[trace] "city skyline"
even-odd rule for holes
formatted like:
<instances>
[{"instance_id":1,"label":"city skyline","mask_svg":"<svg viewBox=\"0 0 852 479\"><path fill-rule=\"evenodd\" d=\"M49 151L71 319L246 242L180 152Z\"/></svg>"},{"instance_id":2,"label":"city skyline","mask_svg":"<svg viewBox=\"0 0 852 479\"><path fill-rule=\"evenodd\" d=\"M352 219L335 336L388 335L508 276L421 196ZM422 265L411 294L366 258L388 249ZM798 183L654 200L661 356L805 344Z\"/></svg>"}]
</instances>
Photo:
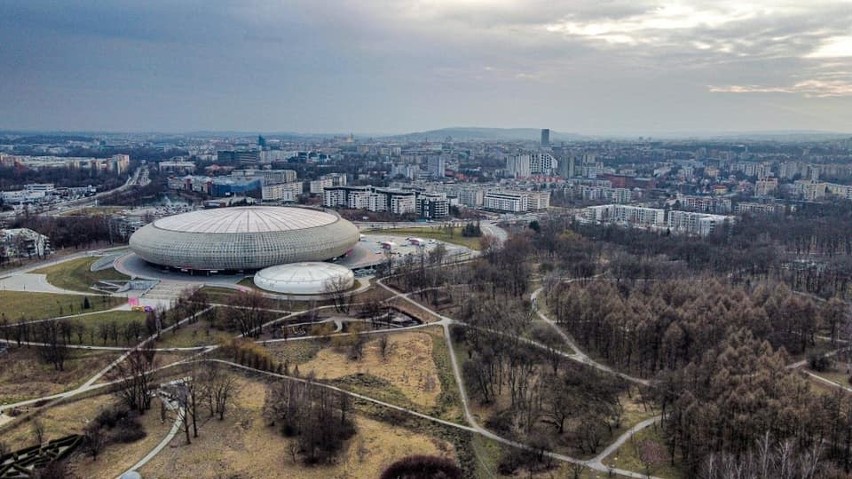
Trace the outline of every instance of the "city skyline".
<instances>
[{"instance_id":1,"label":"city skyline","mask_svg":"<svg viewBox=\"0 0 852 479\"><path fill-rule=\"evenodd\" d=\"M285 3L258 0L250 2L120 2L7 2L0 7L0 63L6 68L0 80L0 130L24 130L185 132L190 131L285 131L305 133L365 132L401 134L461 125L505 128L519 126L590 135L616 135L697 132L714 133L810 130L849 132L852 119L852 37L847 33L852 14L849 1L789 2L560 2L482 1Z\"/></svg>"}]
</instances>

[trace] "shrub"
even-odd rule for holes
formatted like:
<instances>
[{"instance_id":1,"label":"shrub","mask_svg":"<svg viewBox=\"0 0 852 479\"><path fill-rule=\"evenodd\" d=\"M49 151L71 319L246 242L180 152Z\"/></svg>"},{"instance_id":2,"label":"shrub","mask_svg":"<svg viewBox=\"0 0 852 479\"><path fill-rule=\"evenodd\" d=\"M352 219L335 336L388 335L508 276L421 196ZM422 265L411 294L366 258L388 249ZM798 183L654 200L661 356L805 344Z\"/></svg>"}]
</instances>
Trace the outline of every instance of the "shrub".
<instances>
[{"instance_id":1,"label":"shrub","mask_svg":"<svg viewBox=\"0 0 852 479\"><path fill-rule=\"evenodd\" d=\"M147 435L141 423L134 417L129 416L119 420L113 433L113 439L118 442L123 443L131 443L143 439Z\"/></svg>"},{"instance_id":2,"label":"shrub","mask_svg":"<svg viewBox=\"0 0 852 479\"><path fill-rule=\"evenodd\" d=\"M436 456L416 455L406 457L390 465L381 475L381 479L460 479L462 476L462 471L451 459Z\"/></svg>"},{"instance_id":3,"label":"shrub","mask_svg":"<svg viewBox=\"0 0 852 479\"><path fill-rule=\"evenodd\" d=\"M809 367L813 370L819 372L824 372L833 369L834 365L834 361L830 358L820 354L811 354L808 358Z\"/></svg>"}]
</instances>

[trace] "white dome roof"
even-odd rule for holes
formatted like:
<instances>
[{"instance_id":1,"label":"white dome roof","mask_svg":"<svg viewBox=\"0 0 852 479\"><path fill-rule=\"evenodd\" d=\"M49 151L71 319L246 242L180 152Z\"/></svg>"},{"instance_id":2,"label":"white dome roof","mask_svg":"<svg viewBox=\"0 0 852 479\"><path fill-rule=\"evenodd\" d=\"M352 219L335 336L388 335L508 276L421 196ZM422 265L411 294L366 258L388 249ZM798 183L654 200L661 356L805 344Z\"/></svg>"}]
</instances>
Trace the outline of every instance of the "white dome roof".
<instances>
[{"instance_id":1,"label":"white dome roof","mask_svg":"<svg viewBox=\"0 0 852 479\"><path fill-rule=\"evenodd\" d=\"M332 283L335 288L340 287L348 289L354 285L354 273L348 268L330 263L320 262L302 262L269 267L257 272L254 278L254 284L260 288L269 291L285 294L322 294L328 292L327 286Z\"/></svg>"},{"instance_id":2,"label":"white dome roof","mask_svg":"<svg viewBox=\"0 0 852 479\"><path fill-rule=\"evenodd\" d=\"M163 218L154 222L155 227L164 230L193 233L253 233L291 231L327 225L339 220L336 216L322 211L291 207L265 207L249 206L243 207L222 208L196 211Z\"/></svg>"}]
</instances>

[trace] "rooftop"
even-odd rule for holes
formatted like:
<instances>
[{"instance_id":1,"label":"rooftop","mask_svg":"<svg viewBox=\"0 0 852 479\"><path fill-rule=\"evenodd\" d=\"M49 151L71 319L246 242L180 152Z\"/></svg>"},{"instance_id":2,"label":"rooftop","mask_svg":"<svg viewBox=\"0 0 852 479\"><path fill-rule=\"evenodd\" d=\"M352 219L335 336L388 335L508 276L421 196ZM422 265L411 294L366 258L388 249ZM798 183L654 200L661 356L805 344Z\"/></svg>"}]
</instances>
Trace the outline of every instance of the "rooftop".
<instances>
[{"instance_id":1,"label":"rooftop","mask_svg":"<svg viewBox=\"0 0 852 479\"><path fill-rule=\"evenodd\" d=\"M154 226L159 229L183 232L213 234L220 233L255 233L298 230L332 224L339 218L331 213L301 208L249 206L196 211L163 218L154 222Z\"/></svg>"}]
</instances>

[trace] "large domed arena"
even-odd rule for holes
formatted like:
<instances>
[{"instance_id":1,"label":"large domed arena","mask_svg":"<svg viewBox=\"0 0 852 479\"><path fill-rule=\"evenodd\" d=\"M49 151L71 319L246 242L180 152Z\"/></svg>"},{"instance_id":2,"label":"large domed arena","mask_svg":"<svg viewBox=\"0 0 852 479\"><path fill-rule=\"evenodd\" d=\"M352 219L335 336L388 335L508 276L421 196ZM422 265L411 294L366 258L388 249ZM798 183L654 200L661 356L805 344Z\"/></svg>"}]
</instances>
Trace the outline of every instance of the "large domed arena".
<instances>
[{"instance_id":1,"label":"large domed arena","mask_svg":"<svg viewBox=\"0 0 852 479\"><path fill-rule=\"evenodd\" d=\"M159 219L135 232L128 241L133 252L150 263L186 270L204 271L257 270L275 265L298 262L321 261L341 256L351 249L359 240L359 232L356 226L335 214L306 208L249 206L195 211Z\"/></svg>"}]
</instances>

